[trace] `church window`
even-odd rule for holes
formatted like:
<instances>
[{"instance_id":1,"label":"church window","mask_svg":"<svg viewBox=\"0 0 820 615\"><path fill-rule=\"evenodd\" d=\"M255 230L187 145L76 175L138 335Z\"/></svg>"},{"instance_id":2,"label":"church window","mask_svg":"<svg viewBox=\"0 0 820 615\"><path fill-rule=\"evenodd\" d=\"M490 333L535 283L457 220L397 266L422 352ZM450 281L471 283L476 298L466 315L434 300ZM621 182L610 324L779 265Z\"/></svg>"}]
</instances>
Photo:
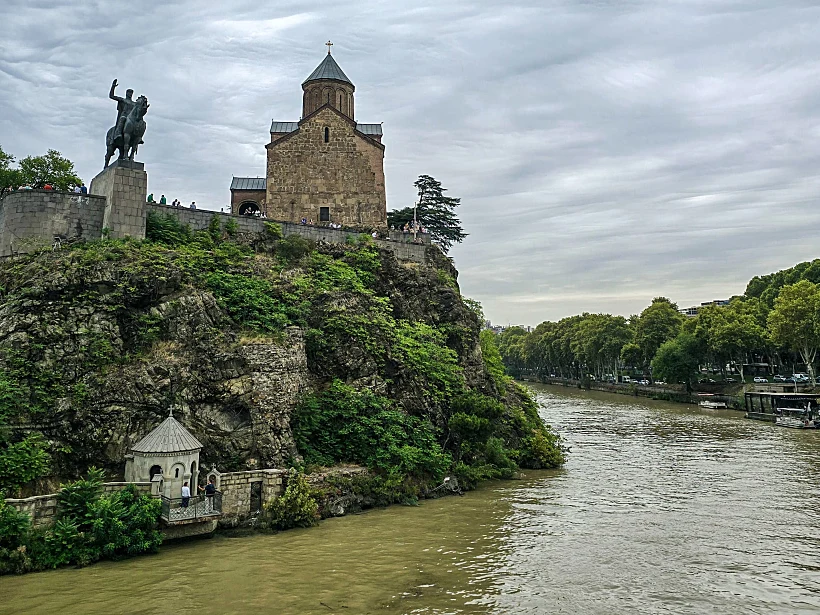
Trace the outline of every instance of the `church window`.
<instances>
[{"instance_id":1,"label":"church window","mask_svg":"<svg viewBox=\"0 0 820 615\"><path fill-rule=\"evenodd\" d=\"M329 129L330 128L326 127L324 129L324 141L325 143L329 143Z\"/></svg>"},{"instance_id":2,"label":"church window","mask_svg":"<svg viewBox=\"0 0 820 615\"><path fill-rule=\"evenodd\" d=\"M339 98L339 109L342 110L342 96L340 93Z\"/></svg>"},{"instance_id":3,"label":"church window","mask_svg":"<svg viewBox=\"0 0 820 615\"><path fill-rule=\"evenodd\" d=\"M179 468L175 468L175 478L179 478Z\"/></svg>"},{"instance_id":4,"label":"church window","mask_svg":"<svg viewBox=\"0 0 820 615\"><path fill-rule=\"evenodd\" d=\"M319 221L322 222L326 222L330 221L329 208L330 207L320 207L320 212Z\"/></svg>"}]
</instances>

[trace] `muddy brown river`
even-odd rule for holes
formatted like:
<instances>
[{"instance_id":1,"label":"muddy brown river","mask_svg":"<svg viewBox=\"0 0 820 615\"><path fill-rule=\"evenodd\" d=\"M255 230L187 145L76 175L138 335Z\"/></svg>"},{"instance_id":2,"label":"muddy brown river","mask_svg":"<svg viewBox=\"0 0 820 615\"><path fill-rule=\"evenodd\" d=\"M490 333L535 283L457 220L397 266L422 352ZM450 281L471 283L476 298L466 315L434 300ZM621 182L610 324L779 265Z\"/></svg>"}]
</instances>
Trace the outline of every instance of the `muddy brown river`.
<instances>
[{"instance_id":1,"label":"muddy brown river","mask_svg":"<svg viewBox=\"0 0 820 615\"><path fill-rule=\"evenodd\" d=\"M535 387L545 418L561 432L572 451L567 465L560 471L529 472L520 480L491 483L470 494L325 521L316 528L238 538L220 537L164 547L160 554L125 561L0 579L0 614L46 613L71 614L249 613L292 614L657 614L820 614L820 432L785 429L741 418L741 414L554 387Z\"/></svg>"}]
</instances>

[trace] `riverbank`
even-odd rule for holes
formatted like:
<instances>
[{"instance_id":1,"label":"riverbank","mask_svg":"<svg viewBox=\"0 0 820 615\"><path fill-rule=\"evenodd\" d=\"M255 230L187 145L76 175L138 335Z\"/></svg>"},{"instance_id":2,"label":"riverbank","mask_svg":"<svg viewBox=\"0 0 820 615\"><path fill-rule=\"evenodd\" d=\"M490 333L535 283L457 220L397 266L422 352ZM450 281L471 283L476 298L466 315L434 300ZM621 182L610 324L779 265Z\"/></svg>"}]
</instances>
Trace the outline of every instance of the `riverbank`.
<instances>
[{"instance_id":1,"label":"riverbank","mask_svg":"<svg viewBox=\"0 0 820 615\"><path fill-rule=\"evenodd\" d=\"M698 393L709 393L711 400L725 402L728 408L734 410L744 410L742 385L716 386L707 391L694 391L690 393L677 389L653 385L640 385L632 383L627 384L609 383L587 380L583 381L571 379L555 378L546 378L538 379L531 377L521 377L520 381L524 383L535 383L611 393L671 402L697 405L699 400Z\"/></svg>"},{"instance_id":2,"label":"riverbank","mask_svg":"<svg viewBox=\"0 0 820 615\"><path fill-rule=\"evenodd\" d=\"M674 613L678 615L773 613L812 615L820 608L820 585L815 564L820 558L820 543L805 537L820 534L820 489L814 479L820 454L820 433L782 429L768 423L744 420L736 411L706 411L693 406L560 386L534 385L543 418L561 433L573 451L562 470L524 471L521 480L487 481L463 497L423 501L417 506L394 506L327 520L316 527L266 535L215 538L162 548L160 554L83 569L65 569L45 574L0 578L0 615L51 613L93 615L130 612L154 613L181 607L201 615L227 615L256 611L290 615L322 613L468 613L474 615L505 613L575 613L589 615ZM789 523L783 523L783 510L789 510Z\"/></svg>"}]
</instances>

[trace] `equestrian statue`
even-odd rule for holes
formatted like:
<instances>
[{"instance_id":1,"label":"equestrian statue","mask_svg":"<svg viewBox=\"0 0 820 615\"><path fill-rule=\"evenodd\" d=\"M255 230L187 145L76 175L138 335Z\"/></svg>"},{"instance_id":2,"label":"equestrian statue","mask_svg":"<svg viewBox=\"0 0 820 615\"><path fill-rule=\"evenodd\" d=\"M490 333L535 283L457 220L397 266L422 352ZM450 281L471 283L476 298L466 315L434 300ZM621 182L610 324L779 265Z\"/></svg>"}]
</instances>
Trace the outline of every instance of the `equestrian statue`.
<instances>
[{"instance_id":1,"label":"equestrian statue","mask_svg":"<svg viewBox=\"0 0 820 615\"><path fill-rule=\"evenodd\" d=\"M114 79L110 88L109 98L116 101L118 114L116 124L107 132L106 143L107 149L105 161L105 167L107 167L115 149L119 150L119 160L128 160L133 161L139 145L145 142L142 139L146 129L144 118L149 106L147 98L141 95L136 100L132 99L133 89L128 89L124 98L115 95L115 89L119 83Z\"/></svg>"}]
</instances>

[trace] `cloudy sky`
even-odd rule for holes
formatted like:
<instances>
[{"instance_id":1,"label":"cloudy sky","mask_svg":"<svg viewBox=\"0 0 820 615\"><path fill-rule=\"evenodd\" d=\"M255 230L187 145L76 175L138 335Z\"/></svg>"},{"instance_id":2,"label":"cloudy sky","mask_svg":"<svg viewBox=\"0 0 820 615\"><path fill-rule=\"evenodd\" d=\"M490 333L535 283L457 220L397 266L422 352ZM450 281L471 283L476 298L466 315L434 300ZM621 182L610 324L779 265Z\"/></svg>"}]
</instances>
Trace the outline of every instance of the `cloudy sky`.
<instances>
[{"instance_id":1,"label":"cloudy sky","mask_svg":"<svg viewBox=\"0 0 820 615\"><path fill-rule=\"evenodd\" d=\"M103 167L105 133L117 114L107 95L112 78L150 99L148 129L139 158L145 162L151 192L218 210L228 205L231 175L263 175L270 120L298 121L301 108L301 82L325 56L324 41L332 38L334 56L356 86L357 120L384 123L388 209L413 203L415 176L430 173L464 201L459 213L470 236L453 250L464 293L482 302L493 322L532 324L585 311L637 313L655 296L666 295L683 306L742 292L748 278L820 256L820 5L806 0L718 0L434 1L264 2L239 0L158 2L2 0L0 7L0 145L18 158L54 147L73 160L87 183Z\"/></svg>"}]
</instances>

